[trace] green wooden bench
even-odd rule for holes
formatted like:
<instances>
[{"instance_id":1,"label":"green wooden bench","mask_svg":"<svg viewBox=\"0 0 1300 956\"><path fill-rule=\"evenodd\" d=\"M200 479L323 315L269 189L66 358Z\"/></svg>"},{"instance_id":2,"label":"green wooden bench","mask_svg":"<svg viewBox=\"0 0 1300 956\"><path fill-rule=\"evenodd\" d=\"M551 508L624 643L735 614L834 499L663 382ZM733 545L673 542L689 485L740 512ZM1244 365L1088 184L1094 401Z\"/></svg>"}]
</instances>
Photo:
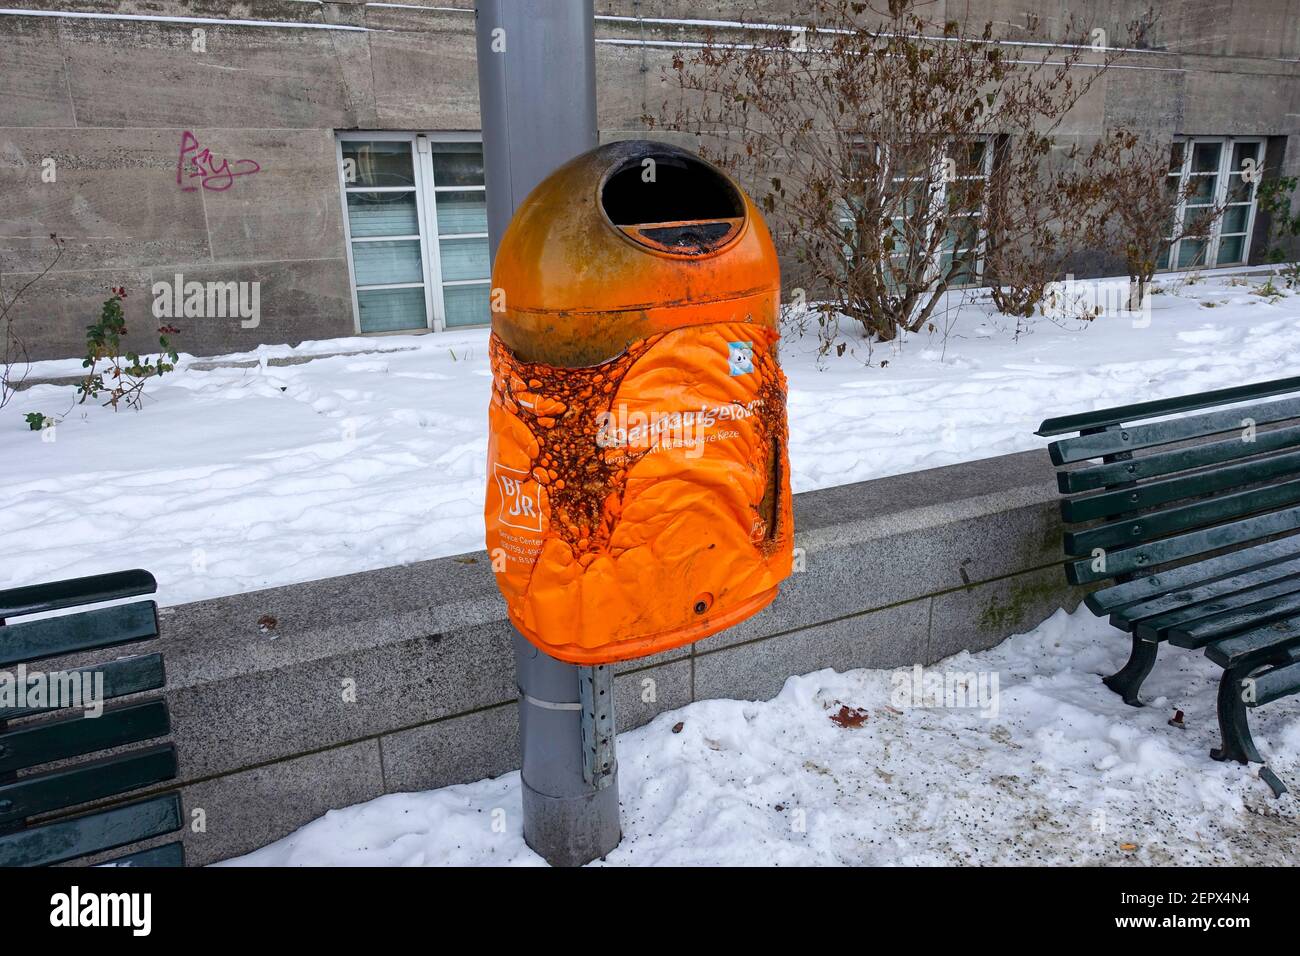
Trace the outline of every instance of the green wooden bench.
<instances>
[{"instance_id":1,"label":"green wooden bench","mask_svg":"<svg viewBox=\"0 0 1300 956\"><path fill-rule=\"evenodd\" d=\"M0 680L9 677L9 694L0 698L0 866L35 866L61 863L180 830L183 821L179 793L171 792L67 817L58 812L176 779L176 752L172 743L129 749L120 748L165 736L170 730L168 708L164 700L134 700L91 717L83 709L67 717L69 691L83 685L96 697L96 682L102 678L102 701L162 688L165 680L162 656L156 653L124 657L46 675L28 664L66 654L122 646L157 637L156 603L148 599L16 622L12 619L155 593L157 583L148 571L134 570L0 591ZM179 840L112 860L118 866L181 866L185 860Z\"/></svg>"},{"instance_id":2,"label":"green wooden bench","mask_svg":"<svg viewBox=\"0 0 1300 956\"><path fill-rule=\"evenodd\" d=\"M1048 445L1062 494L1061 513L1069 528L1063 538L1068 582L1096 587L1084 600L1089 609L1132 637L1129 662L1104 682L1130 705L1139 706L1138 691L1154 665L1160 642L1197 649L1223 668L1217 703L1222 746L1210 752L1213 759L1262 762L1249 731L1248 710L1300 692L1300 441L1300 377L1048 419L1035 434L1046 437L1078 433ZM1278 796L1287 789L1267 765L1259 773Z\"/></svg>"}]
</instances>

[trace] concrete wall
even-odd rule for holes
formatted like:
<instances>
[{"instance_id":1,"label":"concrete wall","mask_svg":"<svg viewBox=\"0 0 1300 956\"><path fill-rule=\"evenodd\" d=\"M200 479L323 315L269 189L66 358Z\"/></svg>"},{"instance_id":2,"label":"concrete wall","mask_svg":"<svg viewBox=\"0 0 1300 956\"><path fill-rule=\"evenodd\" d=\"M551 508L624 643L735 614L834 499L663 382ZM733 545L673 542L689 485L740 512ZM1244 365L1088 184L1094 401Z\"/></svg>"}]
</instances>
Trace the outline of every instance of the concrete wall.
<instances>
[{"instance_id":1,"label":"concrete wall","mask_svg":"<svg viewBox=\"0 0 1300 956\"><path fill-rule=\"evenodd\" d=\"M517 723L510 630L485 553L476 553L167 608L160 615L169 700L186 812L203 809L207 832L184 835L191 863L206 863L259 848L332 809L394 792L424 790L496 775L517 768ZM771 607L743 624L692 646L620 665L616 685L618 727L626 731L694 700L713 698L766 699L777 694L788 676L825 668L893 667L937 661L964 649L982 649L1032 627L1060 606L1073 607L1080 596L1063 583L1057 491L1047 455L1041 450L796 495L796 539L806 569L793 575ZM85 656L48 663L46 670L87 661ZM356 702L344 700L344 680L355 682ZM642 700L647 679L654 681L654 702Z\"/></svg>"},{"instance_id":2,"label":"concrete wall","mask_svg":"<svg viewBox=\"0 0 1300 956\"><path fill-rule=\"evenodd\" d=\"M354 333L333 140L337 129L475 130L479 125L471 0L440 0L439 4L373 5L360 0L221 2L214 0L21 0L10 7L83 16L0 15L0 265L10 292L50 260L49 233L67 237L67 248L55 271L29 292L19 312L32 359L80 355L85 331L111 286L126 286L133 346L151 346L150 285L181 272L188 281L261 281L263 315L258 329L244 329L237 318L183 321L179 347L198 355ZM1137 53L1107 75L1074 111L1061 133L1084 140L1118 123L1162 133L1291 135L1299 117L1300 0L1188 0L1163 4L1149 43L1161 52ZM755 10L777 23L806 20L805 5L786 0L596 0L599 120L605 139L643 132L642 115L657 111L671 91L662 74L680 42L700 39L702 19L724 19ZM1081 3L1062 0L941 0L928 9L980 24L991 20L1001 35L1017 39L1060 36L1069 13L1095 20L1115 38L1148 6L1144 0ZM222 192L182 192L175 179L180 139L186 130L221 157L254 159L263 170ZM57 181L42 182L43 160L56 161ZM203 29L206 53L192 50L194 29ZM1297 150L1290 150L1284 170L1300 172ZM655 23L654 17L683 19L686 23Z\"/></svg>"}]
</instances>

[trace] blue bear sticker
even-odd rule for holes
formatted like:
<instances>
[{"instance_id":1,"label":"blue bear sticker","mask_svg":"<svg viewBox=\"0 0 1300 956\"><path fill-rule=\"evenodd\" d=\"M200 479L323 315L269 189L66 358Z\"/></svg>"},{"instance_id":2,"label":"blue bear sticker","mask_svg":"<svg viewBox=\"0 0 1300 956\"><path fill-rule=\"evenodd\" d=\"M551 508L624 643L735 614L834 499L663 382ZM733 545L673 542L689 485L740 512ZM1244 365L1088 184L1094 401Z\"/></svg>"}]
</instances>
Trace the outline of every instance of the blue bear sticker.
<instances>
[{"instance_id":1,"label":"blue bear sticker","mask_svg":"<svg viewBox=\"0 0 1300 956\"><path fill-rule=\"evenodd\" d=\"M742 342L728 342L728 363L731 376L736 376L753 373L753 349L752 340Z\"/></svg>"}]
</instances>

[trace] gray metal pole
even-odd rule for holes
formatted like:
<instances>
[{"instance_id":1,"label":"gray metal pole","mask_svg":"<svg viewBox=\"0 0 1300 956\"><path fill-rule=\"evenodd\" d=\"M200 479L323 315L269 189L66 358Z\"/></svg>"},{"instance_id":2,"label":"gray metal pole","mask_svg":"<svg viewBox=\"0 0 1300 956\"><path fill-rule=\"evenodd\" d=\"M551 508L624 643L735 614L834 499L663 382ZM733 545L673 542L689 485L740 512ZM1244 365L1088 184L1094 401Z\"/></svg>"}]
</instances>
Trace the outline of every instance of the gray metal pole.
<instances>
[{"instance_id":1,"label":"gray metal pole","mask_svg":"<svg viewBox=\"0 0 1300 956\"><path fill-rule=\"evenodd\" d=\"M580 667L550 658L517 633L513 636L520 697L521 772L525 843L554 866L580 866L609 853L621 840L617 770L614 747L613 666Z\"/></svg>"},{"instance_id":2,"label":"gray metal pole","mask_svg":"<svg viewBox=\"0 0 1300 956\"><path fill-rule=\"evenodd\" d=\"M484 148L490 250L493 258L512 215L529 191L558 166L597 145L593 0L477 0L476 25L481 120ZM578 866L608 854L621 838L614 738L613 667L580 667L548 657L516 632L514 643L520 703L524 832L526 843L553 865Z\"/></svg>"},{"instance_id":3,"label":"gray metal pole","mask_svg":"<svg viewBox=\"0 0 1300 956\"><path fill-rule=\"evenodd\" d=\"M490 251L493 257L514 210L532 189L559 165L599 145L596 118L593 0L478 0L476 7L477 54L481 121L485 159Z\"/></svg>"}]
</instances>

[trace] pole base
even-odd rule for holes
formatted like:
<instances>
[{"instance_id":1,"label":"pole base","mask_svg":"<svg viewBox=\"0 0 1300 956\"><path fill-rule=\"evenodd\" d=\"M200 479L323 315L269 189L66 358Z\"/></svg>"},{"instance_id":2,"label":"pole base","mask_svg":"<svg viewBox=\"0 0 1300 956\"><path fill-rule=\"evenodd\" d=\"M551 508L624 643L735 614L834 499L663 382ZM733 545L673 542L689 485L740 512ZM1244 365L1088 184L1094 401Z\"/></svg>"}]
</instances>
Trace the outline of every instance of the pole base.
<instances>
[{"instance_id":1,"label":"pole base","mask_svg":"<svg viewBox=\"0 0 1300 956\"><path fill-rule=\"evenodd\" d=\"M578 796L556 797L537 792L522 780L522 797L524 817L524 836L526 844L553 866L562 867L582 866L611 852L620 843L619 794L616 776L611 784L599 790Z\"/></svg>"}]
</instances>

